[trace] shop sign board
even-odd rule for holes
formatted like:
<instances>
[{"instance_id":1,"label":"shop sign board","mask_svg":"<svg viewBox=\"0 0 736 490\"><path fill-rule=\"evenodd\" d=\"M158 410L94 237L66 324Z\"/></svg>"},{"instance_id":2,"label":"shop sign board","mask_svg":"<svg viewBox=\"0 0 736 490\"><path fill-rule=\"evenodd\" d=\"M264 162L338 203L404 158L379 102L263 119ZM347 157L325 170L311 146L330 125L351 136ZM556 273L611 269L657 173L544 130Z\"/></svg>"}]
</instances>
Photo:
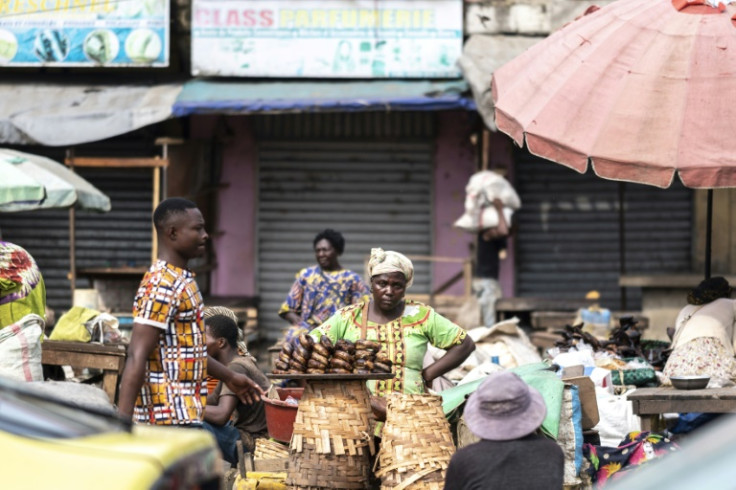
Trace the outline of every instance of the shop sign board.
<instances>
[{"instance_id":1,"label":"shop sign board","mask_svg":"<svg viewBox=\"0 0 736 490\"><path fill-rule=\"evenodd\" d=\"M169 62L169 0L0 0L0 66L57 66L62 67L85 66L143 66L166 67Z\"/></svg>"},{"instance_id":2,"label":"shop sign board","mask_svg":"<svg viewBox=\"0 0 736 490\"><path fill-rule=\"evenodd\" d=\"M309 78L449 78L461 75L455 63L461 54L463 37L463 1L456 0L193 0L192 19L192 74L214 76Z\"/></svg>"}]
</instances>

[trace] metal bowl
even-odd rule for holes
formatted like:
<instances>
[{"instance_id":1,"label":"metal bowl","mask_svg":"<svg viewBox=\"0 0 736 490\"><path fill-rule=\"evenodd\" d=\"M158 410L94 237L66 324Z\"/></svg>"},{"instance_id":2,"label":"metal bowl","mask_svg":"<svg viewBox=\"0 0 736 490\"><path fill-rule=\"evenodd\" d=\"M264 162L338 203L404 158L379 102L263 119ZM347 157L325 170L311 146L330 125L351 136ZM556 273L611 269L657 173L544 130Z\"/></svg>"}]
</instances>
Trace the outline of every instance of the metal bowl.
<instances>
[{"instance_id":1,"label":"metal bowl","mask_svg":"<svg viewBox=\"0 0 736 490\"><path fill-rule=\"evenodd\" d=\"M676 389L687 390L702 389L706 388L710 379L710 376L700 375L691 375L689 376L673 376L669 378L672 384Z\"/></svg>"}]
</instances>

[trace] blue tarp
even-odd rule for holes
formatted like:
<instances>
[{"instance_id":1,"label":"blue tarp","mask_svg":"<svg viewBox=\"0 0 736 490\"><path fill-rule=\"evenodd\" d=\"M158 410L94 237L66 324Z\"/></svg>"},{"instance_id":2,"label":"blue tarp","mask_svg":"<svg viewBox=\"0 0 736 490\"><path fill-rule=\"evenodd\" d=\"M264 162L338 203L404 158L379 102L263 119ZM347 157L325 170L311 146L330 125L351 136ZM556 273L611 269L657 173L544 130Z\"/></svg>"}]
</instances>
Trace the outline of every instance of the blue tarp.
<instances>
[{"instance_id":1,"label":"blue tarp","mask_svg":"<svg viewBox=\"0 0 736 490\"><path fill-rule=\"evenodd\" d=\"M415 80L390 81L380 80L359 81L355 80L333 81L230 81L192 80L185 84L173 107L173 116L178 117L194 114L234 114L336 111L413 110L428 111L458 109L475 110L475 104L468 92L468 84L462 80L437 81Z\"/></svg>"}]
</instances>

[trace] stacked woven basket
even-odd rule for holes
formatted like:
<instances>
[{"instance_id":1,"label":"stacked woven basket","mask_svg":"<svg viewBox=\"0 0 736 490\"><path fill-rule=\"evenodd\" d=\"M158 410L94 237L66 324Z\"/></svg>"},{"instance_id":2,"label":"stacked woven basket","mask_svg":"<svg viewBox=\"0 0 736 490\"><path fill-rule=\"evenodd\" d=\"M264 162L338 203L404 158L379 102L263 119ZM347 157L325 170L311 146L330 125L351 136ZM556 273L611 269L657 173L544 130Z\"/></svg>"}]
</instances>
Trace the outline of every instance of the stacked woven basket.
<instances>
[{"instance_id":1,"label":"stacked woven basket","mask_svg":"<svg viewBox=\"0 0 736 490\"><path fill-rule=\"evenodd\" d=\"M380 468L375 475L381 478L381 490L401 490L408 488L419 490L442 490L449 462L455 450L450 428L442 409L441 397L433 395L395 395L388 396L387 407L387 419L383 430L381 447L378 457Z\"/></svg>"},{"instance_id":2,"label":"stacked woven basket","mask_svg":"<svg viewBox=\"0 0 736 490\"><path fill-rule=\"evenodd\" d=\"M340 489L367 489L370 473L370 455L373 451L373 440L369 432L372 419L368 392L364 380L336 382L328 381L312 381L306 385L300 404L290 445L289 466L287 484L299 490Z\"/></svg>"},{"instance_id":3,"label":"stacked woven basket","mask_svg":"<svg viewBox=\"0 0 736 490\"><path fill-rule=\"evenodd\" d=\"M258 438L256 441L254 453L254 459L259 460L273 460L287 458L289 453L287 447L280 443L263 438Z\"/></svg>"},{"instance_id":4,"label":"stacked woven basket","mask_svg":"<svg viewBox=\"0 0 736 490\"><path fill-rule=\"evenodd\" d=\"M263 438L257 438L255 444L255 449L253 453L254 469L258 471L285 472L288 467L288 460L289 454L288 447L283 444Z\"/></svg>"}]
</instances>

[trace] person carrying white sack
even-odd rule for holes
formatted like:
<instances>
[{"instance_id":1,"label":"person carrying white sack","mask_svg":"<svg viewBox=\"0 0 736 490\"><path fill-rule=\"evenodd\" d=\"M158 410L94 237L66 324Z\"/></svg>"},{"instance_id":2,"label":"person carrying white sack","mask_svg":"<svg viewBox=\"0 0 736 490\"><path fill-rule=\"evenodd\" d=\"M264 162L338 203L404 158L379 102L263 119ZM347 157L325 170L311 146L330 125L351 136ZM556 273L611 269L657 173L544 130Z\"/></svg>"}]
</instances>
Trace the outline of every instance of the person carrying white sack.
<instances>
[{"instance_id":1,"label":"person carrying white sack","mask_svg":"<svg viewBox=\"0 0 736 490\"><path fill-rule=\"evenodd\" d=\"M732 288L724 277L713 277L704 280L688 293L687 302L678 315L671 347L672 351L663 369L663 385L669 385L671 376L710 376L709 387L731 386L736 379L736 361L734 357L736 344L736 300L732 299Z\"/></svg>"},{"instance_id":2,"label":"person carrying white sack","mask_svg":"<svg viewBox=\"0 0 736 490\"><path fill-rule=\"evenodd\" d=\"M481 309L481 320L484 325L490 327L496 323L495 302L504 295L498 279L501 260L507 257L507 238L510 233L513 212L521 207L521 202L516 192L508 181L493 171L480 171L471 177L466 188L465 213L453 225L469 232L477 233L476 258L472 287Z\"/></svg>"}]
</instances>

